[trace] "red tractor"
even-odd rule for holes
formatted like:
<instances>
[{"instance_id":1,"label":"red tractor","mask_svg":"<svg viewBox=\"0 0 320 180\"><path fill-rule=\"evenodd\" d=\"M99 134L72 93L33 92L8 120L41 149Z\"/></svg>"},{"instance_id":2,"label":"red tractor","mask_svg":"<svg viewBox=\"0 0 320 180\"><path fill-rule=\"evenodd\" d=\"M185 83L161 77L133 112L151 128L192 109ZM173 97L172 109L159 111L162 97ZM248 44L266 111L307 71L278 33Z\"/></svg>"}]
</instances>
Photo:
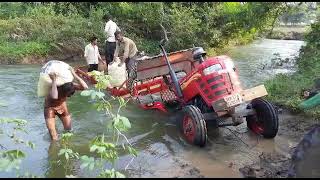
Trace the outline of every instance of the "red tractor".
<instances>
[{"instance_id":1,"label":"red tractor","mask_svg":"<svg viewBox=\"0 0 320 180\"><path fill-rule=\"evenodd\" d=\"M262 85L250 89L242 90L240 82L238 78L237 69L234 65L233 61L227 56L219 56L206 58L206 52L200 47L188 49L167 54L162 44L160 46L163 54L142 60L137 59L136 64L136 73L134 77L130 77L121 87L111 89L107 89L114 96L133 97L139 101L141 106L145 109L158 109L165 112L168 104L176 104L183 116L178 122L182 132L188 142L195 145L201 146L205 146L207 141L207 127L211 125L216 127L235 126L242 124L246 120L248 128L257 134L261 135L266 138L274 138L278 131L278 114L272 104L260 97L267 96L266 88ZM141 102L141 97L153 95L151 94L158 94L160 98L156 100L152 97L150 102ZM129 79L134 80L133 88L127 88ZM78 73L86 76L86 73L78 69ZM229 123L226 121L232 119Z\"/></svg>"}]
</instances>

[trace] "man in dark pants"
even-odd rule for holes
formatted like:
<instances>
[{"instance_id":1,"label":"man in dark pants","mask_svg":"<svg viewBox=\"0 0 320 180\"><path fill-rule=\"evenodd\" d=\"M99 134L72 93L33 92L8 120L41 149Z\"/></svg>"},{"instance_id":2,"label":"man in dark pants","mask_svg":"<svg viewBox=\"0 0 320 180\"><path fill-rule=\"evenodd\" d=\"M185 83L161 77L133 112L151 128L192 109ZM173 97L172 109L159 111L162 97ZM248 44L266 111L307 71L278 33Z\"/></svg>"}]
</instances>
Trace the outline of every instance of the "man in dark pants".
<instances>
[{"instance_id":1,"label":"man in dark pants","mask_svg":"<svg viewBox=\"0 0 320 180\"><path fill-rule=\"evenodd\" d=\"M105 15L104 18L106 22L105 29L104 31L106 35L105 53L105 55L106 63L108 64L113 61L114 57L114 53L116 48L116 40L114 34L118 29L118 31L120 30L116 23L112 21L112 16L110 15Z\"/></svg>"},{"instance_id":2,"label":"man in dark pants","mask_svg":"<svg viewBox=\"0 0 320 180\"><path fill-rule=\"evenodd\" d=\"M98 65L99 61L104 64L106 63L102 60L102 59L99 53L98 47L97 44L97 36L96 38L95 36L90 39L90 44L88 44L85 48L84 56L86 59L87 63L89 67L88 68L88 72L90 72L94 70L98 71Z\"/></svg>"}]
</instances>

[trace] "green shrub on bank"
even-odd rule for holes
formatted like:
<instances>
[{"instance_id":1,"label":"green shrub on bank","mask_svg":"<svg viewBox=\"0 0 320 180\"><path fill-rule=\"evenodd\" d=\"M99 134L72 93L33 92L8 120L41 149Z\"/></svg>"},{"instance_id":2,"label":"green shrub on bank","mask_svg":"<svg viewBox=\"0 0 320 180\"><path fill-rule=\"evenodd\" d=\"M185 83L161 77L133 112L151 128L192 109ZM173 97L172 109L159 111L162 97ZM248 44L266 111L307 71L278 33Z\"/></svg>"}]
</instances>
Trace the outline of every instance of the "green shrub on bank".
<instances>
[{"instance_id":1,"label":"green shrub on bank","mask_svg":"<svg viewBox=\"0 0 320 180\"><path fill-rule=\"evenodd\" d=\"M2 42L0 45L0 56L1 58L15 61L17 64L17 60L22 60L22 58L31 54L35 56L43 56L47 55L50 49L48 45L47 47L47 44L40 43L38 42L31 41L27 42L16 43L12 42Z\"/></svg>"},{"instance_id":2,"label":"green shrub on bank","mask_svg":"<svg viewBox=\"0 0 320 180\"><path fill-rule=\"evenodd\" d=\"M306 46L301 48L299 56L297 60L297 72L292 75L278 75L273 79L266 82L266 86L269 93L269 99L275 103L289 107L294 110L303 111L297 106L303 101L302 94L304 89L311 89L314 85L314 80L320 77L319 73L320 71L320 45L319 41L320 37L320 23L318 22L311 26L310 32L305 36ZM305 111L308 114L313 116L320 117L320 107L315 107L315 108Z\"/></svg>"}]
</instances>

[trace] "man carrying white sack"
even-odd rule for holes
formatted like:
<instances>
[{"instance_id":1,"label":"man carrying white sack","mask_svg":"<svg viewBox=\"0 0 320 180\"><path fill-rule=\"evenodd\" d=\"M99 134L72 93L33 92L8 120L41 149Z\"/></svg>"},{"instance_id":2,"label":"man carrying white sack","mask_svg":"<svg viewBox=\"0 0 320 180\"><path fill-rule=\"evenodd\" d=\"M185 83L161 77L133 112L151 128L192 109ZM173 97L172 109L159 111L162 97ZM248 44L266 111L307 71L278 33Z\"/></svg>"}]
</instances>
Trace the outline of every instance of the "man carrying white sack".
<instances>
[{"instance_id":1,"label":"man carrying white sack","mask_svg":"<svg viewBox=\"0 0 320 180\"><path fill-rule=\"evenodd\" d=\"M41 70L38 86L38 96L46 96L44 103L44 114L46 125L52 140L58 140L58 137L55 125L55 117L58 116L62 122L64 127L65 131L71 130L71 117L68 110L66 100L74 94L76 90L83 90L88 89L88 85L75 73L73 68L64 62L60 61L53 60L45 64ZM76 82L73 81L76 80Z\"/></svg>"},{"instance_id":2,"label":"man carrying white sack","mask_svg":"<svg viewBox=\"0 0 320 180\"><path fill-rule=\"evenodd\" d=\"M134 81L135 80L137 75L136 72L136 59L138 55L138 50L136 44L130 39L126 37L124 37L121 31L116 31L115 33L115 37L117 41L116 44L116 51L115 49L114 60L109 64L112 65L116 60L116 58L120 58L120 62L117 66L121 67L125 64L126 64L126 68L128 72L128 87L131 92L132 93Z\"/></svg>"}]
</instances>

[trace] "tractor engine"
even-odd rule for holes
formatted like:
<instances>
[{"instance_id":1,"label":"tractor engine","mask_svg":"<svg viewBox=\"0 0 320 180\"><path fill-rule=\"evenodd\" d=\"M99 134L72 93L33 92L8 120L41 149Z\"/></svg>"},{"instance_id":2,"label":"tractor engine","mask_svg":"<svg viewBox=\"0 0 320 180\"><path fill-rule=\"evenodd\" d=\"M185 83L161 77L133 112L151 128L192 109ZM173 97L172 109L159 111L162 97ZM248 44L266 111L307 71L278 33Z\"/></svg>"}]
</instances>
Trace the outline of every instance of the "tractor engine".
<instances>
[{"instance_id":1,"label":"tractor engine","mask_svg":"<svg viewBox=\"0 0 320 180\"><path fill-rule=\"evenodd\" d=\"M193 104L200 108L202 112L206 112L211 111L219 112L228 111L230 107L235 106L241 101L241 97L238 97L241 90L240 82L238 77L237 70L234 65L233 61L227 56L223 56L211 57L205 60L202 58L206 55L202 48L199 48L194 51L194 59L198 59L199 63L195 70L186 78L182 87L184 94L184 99L188 102L192 101ZM193 80L193 81L188 84L189 80ZM227 102L225 97L229 98Z\"/></svg>"}]
</instances>

